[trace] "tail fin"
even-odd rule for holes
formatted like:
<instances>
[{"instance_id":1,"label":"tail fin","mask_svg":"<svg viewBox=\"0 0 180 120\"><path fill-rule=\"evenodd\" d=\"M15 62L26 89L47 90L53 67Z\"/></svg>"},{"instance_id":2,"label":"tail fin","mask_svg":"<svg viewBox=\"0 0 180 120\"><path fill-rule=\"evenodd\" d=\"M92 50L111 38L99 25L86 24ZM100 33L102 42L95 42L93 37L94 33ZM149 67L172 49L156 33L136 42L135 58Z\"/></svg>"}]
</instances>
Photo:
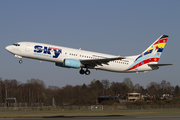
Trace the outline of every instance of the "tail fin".
<instances>
[{"instance_id":1,"label":"tail fin","mask_svg":"<svg viewBox=\"0 0 180 120\"><path fill-rule=\"evenodd\" d=\"M157 64L159 60L163 50L166 44L168 37L167 35L163 35L161 36L150 46L141 54L137 57L135 61L139 61L139 62L141 61L146 62L144 64L150 63Z\"/></svg>"},{"instance_id":2,"label":"tail fin","mask_svg":"<svg viewBox=\"0 0 180 120\"><path fill-rule=\"evenodd\" d=\"M143 52L135 58L134 63L129 66L129 67L126 71L132 70L137 68L145 64L149 64L147 65L153 64L154 67L156 63L156 66L159 60L163 50L166 44L168 37L167 35L163 35L161 36L150 46Z\"/></svg>"}]
</instances>

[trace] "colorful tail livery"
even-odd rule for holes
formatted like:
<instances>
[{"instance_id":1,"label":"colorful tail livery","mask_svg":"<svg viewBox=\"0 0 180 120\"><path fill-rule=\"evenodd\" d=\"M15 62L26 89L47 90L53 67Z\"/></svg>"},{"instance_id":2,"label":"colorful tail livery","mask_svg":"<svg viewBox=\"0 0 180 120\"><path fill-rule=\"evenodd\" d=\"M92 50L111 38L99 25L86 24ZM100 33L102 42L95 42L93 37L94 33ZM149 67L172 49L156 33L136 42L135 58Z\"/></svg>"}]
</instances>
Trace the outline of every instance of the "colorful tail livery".
<instances>
[{"instance_id":1,"label":"colorful tail livery","mask_svg":"<svg viewBox=\"0 0 180 120\"><path fill-rule=\"evenodd\" d=\"M80 69L79 73L89 75L90 73L89 69L103 70L107 71L116 72L145 72L157 69L161 66L171 65L173 64L158 64L159 59L166 44L168 37L167 35L162 35L149 47L143 52L139 55L133 56L126 56L124 57L105 54L77 49L70 48L59 46L41 43L31 42L19 42L12 45L6 46L6 50L11 53L16 57L20 58L19 64L20 63L22 63L22 59L23 57L27 58L36 59L41 61L45 61L54 62L56 66L70 68L80 68Z\"/></svg>"},{"instance_id":2,"label":"colorful tail livery","mask_svg":"<svg viewBox=\"0 0 180 120\"><path fill-rule=\"evenodd\" d=\"M159 60L165 46L168 39L168 36L167 35L163 35L161 36L150 46L141 54L139 55L138 56L135 60L134 63L125 71L131 71L129 70L137 69L137 68L142 66L146 64L154 69L157 69L157 67L162 66L169 65L173 65L171 64L157 64Z\"/></svg>"}]
</instances>

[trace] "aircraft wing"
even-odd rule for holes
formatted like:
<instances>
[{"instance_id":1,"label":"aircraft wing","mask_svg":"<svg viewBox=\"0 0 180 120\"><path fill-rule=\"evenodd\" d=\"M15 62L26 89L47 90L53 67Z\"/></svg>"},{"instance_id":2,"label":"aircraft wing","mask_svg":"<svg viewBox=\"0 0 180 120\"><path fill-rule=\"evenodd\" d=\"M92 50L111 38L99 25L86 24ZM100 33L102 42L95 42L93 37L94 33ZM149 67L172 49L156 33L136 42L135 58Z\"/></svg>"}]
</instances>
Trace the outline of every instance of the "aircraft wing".
<instances>
[{"instance_id":1,"label":"aircraft wing","mask_svg":"<svg viewBox=\"0 0 180 120\"><path fill-rule=\"evenodd\" d=\"M116 57L114 58L110 58L98 59L94 59L80 60L80 61L82 64L88 67L94 67L98 65L103 66L102 64L104 64L108 65L108 62L112 61L117 60L125 59L125 57Z\"/></svg>"}]
</instances>

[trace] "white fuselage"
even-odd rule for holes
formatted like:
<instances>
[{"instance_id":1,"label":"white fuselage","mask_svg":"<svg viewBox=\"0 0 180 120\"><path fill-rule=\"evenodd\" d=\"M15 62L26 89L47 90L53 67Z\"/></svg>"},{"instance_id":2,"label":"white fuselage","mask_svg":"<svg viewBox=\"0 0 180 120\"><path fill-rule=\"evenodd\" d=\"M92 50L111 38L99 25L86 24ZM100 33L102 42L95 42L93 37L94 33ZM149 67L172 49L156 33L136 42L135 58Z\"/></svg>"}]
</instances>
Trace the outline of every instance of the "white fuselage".
<instances>
[{"instance_id":1,"label":"white fuselage","mask_svg":"<svg viewBox=\"0 0 180 120\"><path fill-rule=\"evenodd\" d=\"M59 63L63 64L64 59L68 59L66 58L77 60L79 61L84 60L102 59L118 57L118 56L111 55L94 52L82 50L80 49L67 48L67 47L58 46L47 44L31 42L18 42L17 45L10 45L6 47L6 50L10 52L15 55L15 57L21 58L23 57L28 58L35 59L39 60L52 62ZM127 59L109 61L108 64L102 64L91 67L88 68L93 69L98 69L107 71L118 72L140 72L144 71L145 72L153 69L146 64L139 67L137 65L137 68L129 71L125 71L129 68L129 66L133 64L135 59L138 56L129 56L125 58Z\"/></svg>"}]
</instances>

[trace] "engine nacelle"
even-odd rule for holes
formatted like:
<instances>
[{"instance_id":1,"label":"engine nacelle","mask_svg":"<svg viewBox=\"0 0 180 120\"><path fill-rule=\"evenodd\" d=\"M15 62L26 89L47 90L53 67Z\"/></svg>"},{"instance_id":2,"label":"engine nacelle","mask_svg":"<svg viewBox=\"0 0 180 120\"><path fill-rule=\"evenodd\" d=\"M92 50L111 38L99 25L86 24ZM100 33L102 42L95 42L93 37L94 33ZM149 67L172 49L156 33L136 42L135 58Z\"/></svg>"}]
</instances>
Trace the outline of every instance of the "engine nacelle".
<instances>
[{"instance_id":1,"label":"engine nacelle","mask_svg":"<svg viewBox=\"0 0 180 120\"><path fill-rule=\"evenodd\" d=\"M63 63L56 63L56 66L64 67L73 68L80 68L81 66L81 62L77 60L66 58L68 59L64 59Z\"/></svg>"}]
</instances>

